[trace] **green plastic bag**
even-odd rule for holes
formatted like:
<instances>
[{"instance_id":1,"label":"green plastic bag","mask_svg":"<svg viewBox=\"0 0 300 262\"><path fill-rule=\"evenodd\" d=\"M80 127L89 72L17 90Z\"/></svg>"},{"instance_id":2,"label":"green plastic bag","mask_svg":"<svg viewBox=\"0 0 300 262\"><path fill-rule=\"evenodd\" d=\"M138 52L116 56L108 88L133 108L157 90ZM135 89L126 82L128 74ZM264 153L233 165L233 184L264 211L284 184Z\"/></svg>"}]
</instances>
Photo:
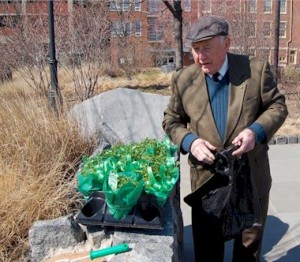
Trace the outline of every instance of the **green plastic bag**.
<instances>
[{"instance_id":1,"label":"green plastic bag","mask_svg":"<svg viewBox=\"0 0 300 262\"><path fill-rule=\"evenodd\" d=\"M176 145L172 144L168 137L165 137L165 139L161 141L157 140L152 141L148 144L147 151L147 155L146 159L150 159L149 160L144 176L145 181L144 185L144 189L147 194L153 194L156 198L156 203L160 208L164 205L167 199L179 178L179 173L177 147Z\"/></svg>"},{"instance_id":2,"label":"green plastic bag","mask_svg":"<svg viewBox=\"0 0 300 262\"><path fill-rule=\"evenodd\" d=\"M147 175L150 179L145 182L144 188L146 193L154 195L156 198L157 206L161 207L164 205L174 186L178 180L179 176L179 169L176 164L176 161L175 157L168 157L165 164L161 164L157 173L158 174L154 174L152 168L149 166L147 169Z\"/></svg>"},{"instance_id":3,"label":"green plastic bag","mask_svg":"<svg viewBox=\"0 0 300 262\"><path fill-rule=\"evenodd\" d=\"M115 164L116 160L112 157L108 158L103 161L100 160L103 159L96 155L91 157L87 160L86 156L83 160L83 164L80 170L77 175L77 185L78 191L86 197L90 196L91 193L95 191L102 191L104 181L107 179L109 173L115 168Z\"/></svg>"},{"instance_id":4,"label":"green plastic bag","mask_svg":"<svg viewBox=\"0 0 300 262\"><path fill-rule=\"evenodd\" d=\"M178 156L177 151L177 146L172 144L167 135L164 140L146 139L140 143L119 145L115 145L109 149L104 150L100 153L84 159L82 168L81 169L77 176L78 184L78 189L86 198L94 191L101 191L104 187L104 181L107 181L110 174L133 173L139 174L143 183L144 191L148 194L154 195L157 201L158 206L162 207L165 203L179 177L179 164L177 160Z\"/></svg>"},{"instance_id":5,"label":"green plastic bag","mask_svg":"<svg viewBox=\"0 0 300 262\"><path fill-rule=\"evenodd\" d=\"M120 220L125 218L136 205L142 193L143 189L143 181L142 176L136 173L132 172L123 172L115 173L113 172L109 174L108 179L104 182L103 187L103 191L105 195L107 204L109 208L109 212L112 214L115 219Z\"/></svg>"}]
</instances>

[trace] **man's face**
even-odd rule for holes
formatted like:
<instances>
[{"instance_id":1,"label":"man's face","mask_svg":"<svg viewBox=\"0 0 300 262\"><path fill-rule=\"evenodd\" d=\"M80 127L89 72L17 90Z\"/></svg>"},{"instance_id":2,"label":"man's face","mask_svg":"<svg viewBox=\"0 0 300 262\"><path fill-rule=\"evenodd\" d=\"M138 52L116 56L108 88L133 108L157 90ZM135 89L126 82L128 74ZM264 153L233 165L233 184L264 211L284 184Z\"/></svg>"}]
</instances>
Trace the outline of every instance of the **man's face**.
<instances>
[{"instance_id":1,"label":"man's face","mask_svg":"<svg viewBox=\"0 0 300 262\"><path fill-rule=\"evenodd\" d=\"M223 63L230 46L230 38L222 36L217 36L210 39L193 43L192 44L192 53L195 63L199 65L204 72L208 74L214 74L219 70Z\"/></svg>"}]
</instances>

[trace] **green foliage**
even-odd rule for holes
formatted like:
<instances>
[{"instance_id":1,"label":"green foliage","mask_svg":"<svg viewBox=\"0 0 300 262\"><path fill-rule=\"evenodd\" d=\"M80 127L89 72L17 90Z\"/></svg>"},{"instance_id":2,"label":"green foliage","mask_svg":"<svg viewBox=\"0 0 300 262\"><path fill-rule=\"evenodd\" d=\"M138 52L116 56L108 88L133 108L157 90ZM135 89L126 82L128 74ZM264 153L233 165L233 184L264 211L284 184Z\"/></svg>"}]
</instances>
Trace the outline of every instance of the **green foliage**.
<instances>
[{"instance_id":1,"label":"green foliage","mask_svg":"<svg viewBox=\"0 0 300 262\"><path fill-rule=\"evenodd\" d=\"M104 184L112 173L114 176L118 173L120 177L117 188L120 188L128 182L128 178L120 175L120 174L133 173L140 175L143 181L143 188L146 193L153 194L157 197L159 206L163 205L167 197L178 179L179 173L179 163L177 160L177 147L171 143L169 139L159 140L149 138L139 143L116 145L88 158L84 158L82 167L78 175L78 189L84 196L88 197L93 191L102 190Z\"/></svg>"}]
</instances>

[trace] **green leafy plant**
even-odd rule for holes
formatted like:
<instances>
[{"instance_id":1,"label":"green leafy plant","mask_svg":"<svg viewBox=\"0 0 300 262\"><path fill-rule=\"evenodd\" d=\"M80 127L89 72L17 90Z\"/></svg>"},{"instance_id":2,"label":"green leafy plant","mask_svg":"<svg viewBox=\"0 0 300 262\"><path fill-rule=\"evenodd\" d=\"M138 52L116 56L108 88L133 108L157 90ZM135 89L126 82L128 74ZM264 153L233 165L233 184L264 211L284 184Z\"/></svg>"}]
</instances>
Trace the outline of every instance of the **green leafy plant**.
<instances>
[{"instance_id":1,"label":"green leafy plant","mask_svg":"<svg viewBox=\"0 0 300 262\"><path fill-rule=\"evenodd\" d=\"M130 144L118 144L114 146L88 158L85 157L80 171L77 176L78 180L78 189L83 195L87 197L94 191L101 190L103 189L103 185L108 179L110 174L115 174L127 172L133 172L142 176L143 182L143 189L146 193L155 195L159 206L163 205L178 179L179 175L179 163L177 160L177 148L167 137L163 140L152 139L148 138L141 142ZM118 183L118 188L121 188L126 183L127 179L121 179Z\"/></svg>"}]
</instances>

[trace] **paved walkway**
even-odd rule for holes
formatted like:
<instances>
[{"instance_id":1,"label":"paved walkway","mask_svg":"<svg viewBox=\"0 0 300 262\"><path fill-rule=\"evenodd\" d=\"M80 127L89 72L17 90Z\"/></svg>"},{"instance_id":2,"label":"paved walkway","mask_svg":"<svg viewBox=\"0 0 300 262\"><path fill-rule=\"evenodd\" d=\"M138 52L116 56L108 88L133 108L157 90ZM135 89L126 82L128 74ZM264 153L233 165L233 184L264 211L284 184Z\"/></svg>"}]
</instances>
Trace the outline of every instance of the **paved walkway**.
<instances>
[{"instance_id":1,"label":"paved walkway","mask_svg":"<svg viewBox=\"0 0 300 262\"><path fill-rule=\"evenodd\" d=\"M270 261L287 262L295 262L300 261L300 144L289 144L287 145L271 145L269 153L271 169L273 181L271 192L269 211L264 238L261 261L272 262ZM182 200L181 204L184 222L184 231L185 254L184 262L190 262L194 261L193 252L193 246L191 230L191 221L190 208ZM181 156L181 199L190 192L189 171L187 163L187 156ZM225 258L224 262L231 261L232 240L226 244Z\"/></svg>"}]
</instances>

